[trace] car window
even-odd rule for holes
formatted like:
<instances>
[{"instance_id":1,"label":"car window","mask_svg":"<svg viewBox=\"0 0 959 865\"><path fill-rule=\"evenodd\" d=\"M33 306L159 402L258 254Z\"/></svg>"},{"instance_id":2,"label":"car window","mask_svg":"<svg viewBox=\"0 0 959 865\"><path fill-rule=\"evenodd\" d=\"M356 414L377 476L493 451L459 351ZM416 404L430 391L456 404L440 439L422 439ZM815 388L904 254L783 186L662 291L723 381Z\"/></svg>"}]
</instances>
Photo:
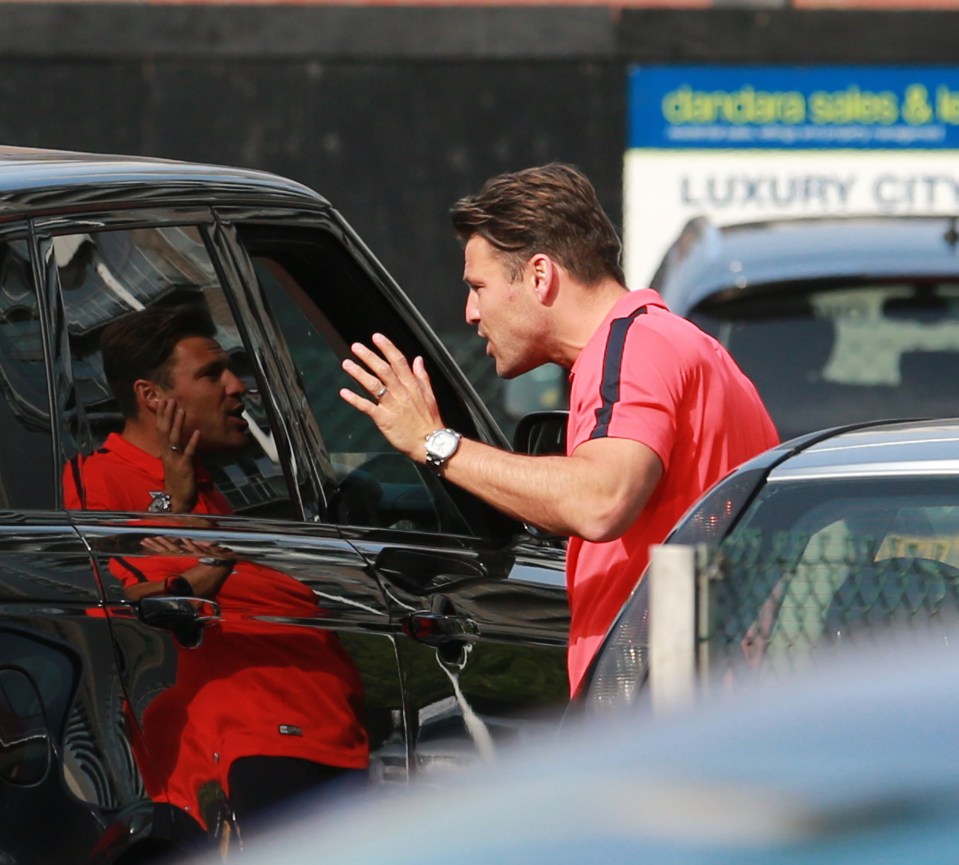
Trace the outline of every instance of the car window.
<instances>
[{"instance_id":1,"label":"car window","mask_svg":"<svg viewBox=\"0 0 959 865\"><path fill-rule=\"evenodd\" d=\"M344 402L338 394L342 387L356 388L353 380L341 370L342 360L352 355L350 345L357 341L368 342L377 330L389 336L409 358L424 353L423 343L387 297L386 290L371 266L334 232L316 228L278 228L263 226L240 226L240 237L246 246L264 302L297 372L295 386L303 394L335 475L328 517L334 522L369 527L455 534L484 534L490 521L489 508L438 478L433 472L397 453L369 419ZM445 422L468 435L476 430L456 389L432 363L427 352L427 363Z\"/></svg>"},{"instance_id":2,"label":"car window","mask_svg":"<svg viewBox=\"0 0 959 865\"><path fill-rule=\"evenodd\" d=\"M861 638L879 626L919 624L959 617L959 478L847 479L768 483L721 547L724 577L717 586L716 644L766 670L788 670L807 661L816 647L824 643Z\"/></svg>"},{"instance_id":3,"label":"car window","mask_svg":"<svg viewBox=\"0 0 959 865\"><path fill-rule=\"evenodd\" d=\"M32 275L29 248L26 240L12 240L0 244L0 434L5 445L0 451L0 508L29 509L48 509L55 506L55 481L49 398L38 300Z\"/></svg>"},{"instance_id":4,"label":"car window","mask_svg":"<svg viewBox=\"0 0 959 865\"><path fill-rule=\"evenodd\" d=\"M232 368L249 388L244 401L251 432L247 446L243 451L205 455L204 462L213 475L215 486L227 496L236 514L291 518L299 516L284 477L268 416L263 407L247 350L199 228L195 226L166 226L54 236L51 244L63 300L70 349L72 398L66 401L62 421L63 458L65 463L77 454L87 455L101 445L109 434L120 430L124 421L105 379L98 341L104 326L122 316L150 305L196 302L207 306L217 326L216 338L230 356Z\"/></svg>"},{"instance_id":5,"label":"car window","mask_svg":"<svg viewBox=\"0 0 959 865\"><path fill-rule=\"evenodd\" d=\"M758 387L783 439L824 427L883 418L952 416L959 413L959 393L953 384L959 371L959 283L897 282L878 285L832 286L823 289L771 290L763 285L734 300L713 300L699 306L690 318L719 339Z\"/></svg>"}]
</instances>

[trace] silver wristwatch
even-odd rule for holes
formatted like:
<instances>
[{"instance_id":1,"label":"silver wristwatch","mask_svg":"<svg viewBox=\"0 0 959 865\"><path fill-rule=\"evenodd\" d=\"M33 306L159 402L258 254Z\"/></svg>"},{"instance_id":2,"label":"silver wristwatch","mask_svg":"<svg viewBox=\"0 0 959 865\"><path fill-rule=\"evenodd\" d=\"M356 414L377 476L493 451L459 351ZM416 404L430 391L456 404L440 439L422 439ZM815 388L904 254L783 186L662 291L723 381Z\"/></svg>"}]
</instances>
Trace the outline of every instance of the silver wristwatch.
<instances>
[{"instance_id":1,"label":"silver wristwatch","mask_svg":"<svg viewBox=\"0 0 959 865\"><path fill-rule=\"evenodd\" d=\"M231 559L213 556L205 556L197 559L198 563L204 565L214 567L233 567L236 563L236 559Z\"/></svg>"},{"instance_id":2,"label":"silver wristwatch","mask_svg":"<svg viewBox=\"0 0 959 865\"><path fill-rule=\"evenodd\" d=\"M451 429L447 428L434 431L427 436L425 441L426 459L427 464L437 472L441 473L449 459L457 452L462 438L460 434Z\"/></svg>"},{"instance_id":3,"label":"silver wristwatch","mask_svg":"<svg viewBox=\"0 0 959 865\"><path fill-rule=\"evenodd\" d=\"M150 491L150 495L152 500L146 511L155 513L160 512L171 512L173 505L172 498L168 493L161 491Z\"/></svg>"}]
</instances>

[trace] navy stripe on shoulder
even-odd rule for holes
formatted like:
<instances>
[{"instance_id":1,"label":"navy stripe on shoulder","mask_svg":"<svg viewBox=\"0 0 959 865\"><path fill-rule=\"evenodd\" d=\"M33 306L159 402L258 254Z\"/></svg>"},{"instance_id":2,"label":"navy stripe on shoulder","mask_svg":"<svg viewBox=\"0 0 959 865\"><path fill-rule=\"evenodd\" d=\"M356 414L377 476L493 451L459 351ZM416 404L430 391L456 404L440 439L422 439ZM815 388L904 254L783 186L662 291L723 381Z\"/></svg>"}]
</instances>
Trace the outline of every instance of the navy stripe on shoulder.
<instances>
[{"instance_id":1,"label":"navy stripe on shoulder","mask_svg":"<svg viewBox=\"0 0 959 865\"><path fill-rule=\"evenodd\" d=\"M602 376L600 386L601 405L596 411L596 423L589 437L590 439L601 438L607 436L614 406L620 398L621 370L626 338L630 326L637 317L647 312L647 306L642 306L624 318L616 319L612 322L609 332L604 356Z\"/></svg>"}]
</instances>

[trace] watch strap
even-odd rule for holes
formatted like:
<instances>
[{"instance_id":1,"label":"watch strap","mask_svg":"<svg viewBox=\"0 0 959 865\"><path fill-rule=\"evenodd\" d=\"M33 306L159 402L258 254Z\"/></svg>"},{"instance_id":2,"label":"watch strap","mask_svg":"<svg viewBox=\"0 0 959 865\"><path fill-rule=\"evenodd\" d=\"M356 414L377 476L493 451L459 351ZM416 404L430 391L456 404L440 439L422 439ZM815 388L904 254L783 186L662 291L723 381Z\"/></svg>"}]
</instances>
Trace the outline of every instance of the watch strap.
<instances>
[{"instance_id":1,"label":"watch strap","mask_svg":"<svg viewBox=\"0 0 959 865\"><path fill-rule=\"evenodd\" d=\"M192 597L194 594L192 587L188 580L180 574L170 574L164 580L164 594L169 595L188 597Z\"/></svg>"},{"instance_id":2,"label":"watch strap","mask_svg":"<svg viewBox=\"0 0 959 865\"><path fill-rule=\"evenodd\" d=\"M233 567L236 563L235 559L231 559L212 556L205 556L197 559L198 563L204 565L214 567Z\"/></svg>"}]
</instances>

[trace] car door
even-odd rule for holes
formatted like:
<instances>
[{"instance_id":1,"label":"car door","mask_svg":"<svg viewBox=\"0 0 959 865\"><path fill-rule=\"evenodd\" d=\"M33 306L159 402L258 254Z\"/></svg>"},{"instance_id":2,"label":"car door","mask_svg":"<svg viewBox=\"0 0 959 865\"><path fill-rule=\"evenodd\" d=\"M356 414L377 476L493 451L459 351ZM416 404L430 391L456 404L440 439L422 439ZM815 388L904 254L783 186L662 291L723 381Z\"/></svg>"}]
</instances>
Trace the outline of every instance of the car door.
<instances>
[{"instance_id":1,"label":"car door","mask_svg":"<svg viewBox=\"0 0 959 865\"><path fill-rule=\"evenodd\" d=\"M419 315L335 211L278 216L221 209L222 242L234 251L238 281L245 286L264 344L272 346L292 403L302 407L295 420L303 426L304 458L310 460L324 494L319 521L339 528L384 585L397 638L413 767L421 770L472 761L551 722L568 696L564 659L568 625L562 550L554 543L534 543L520 526L425 468L394 452L370 420L339 398L339 388L354 384L340 368L354 341L369 342L372 332L386 333L409 357L424 356L445 422L466 435L502 445L501 436L482 404Z\"/></svg>"},{"instance_id":2,"label":"car door","mask_svg":"<svg viewBox=\"0 0 959 865\"><path fill-rule=\"evenodd\" d=\"M42 865L73 862L107 855L142 836L145 826L141 775L131 756L135 743L125 724L125 701L106 618L102 614L102 592L85 545L57 504L54 446L55 436L47 365L45 303L37 289L39 273L26 224L6 223L0 230L0 552L0 861Z\"/></svg>"},{"instance_id":3,"label":"car door","mask_svg":"<svg viewBox=\"0 0 959 865\"><path fill-rule=\"evenodd\" d=\"M322 498L289 433L298 409L287 402L273 355L265 356L256 331L250 331L246 302L232 293L214 251L212 214L197 210L86 214L79 226L62 219L36 225L46 262L48 292L64 325L57 346L57 396L60 463L65 477L79 470L124 424L103 373L98 340L105 324L152 304L197 303L209 309L234 369L249 387L245 404L251 434L244 450L205 456L205 466L232 506L233 514L189 518L76 510L70 515L98 563L131 717L143 744L137 753L151 798L188 815L227 847L235 836L229 792L231 772L239 760L295 751L294 740L327 736L308 759L343 768L359 768L365 742L371 775L382 779L408 776L403 707L394 642L382 588L363 557L331 526L311 521ZM157 537L167 544L212 543L230 548L238 559L234 571L271 594L189 599L161 595L134 601L130 579L184 571L195 558L173 551L161 556L148 544Z\"/></svg>"}]
</instances>

